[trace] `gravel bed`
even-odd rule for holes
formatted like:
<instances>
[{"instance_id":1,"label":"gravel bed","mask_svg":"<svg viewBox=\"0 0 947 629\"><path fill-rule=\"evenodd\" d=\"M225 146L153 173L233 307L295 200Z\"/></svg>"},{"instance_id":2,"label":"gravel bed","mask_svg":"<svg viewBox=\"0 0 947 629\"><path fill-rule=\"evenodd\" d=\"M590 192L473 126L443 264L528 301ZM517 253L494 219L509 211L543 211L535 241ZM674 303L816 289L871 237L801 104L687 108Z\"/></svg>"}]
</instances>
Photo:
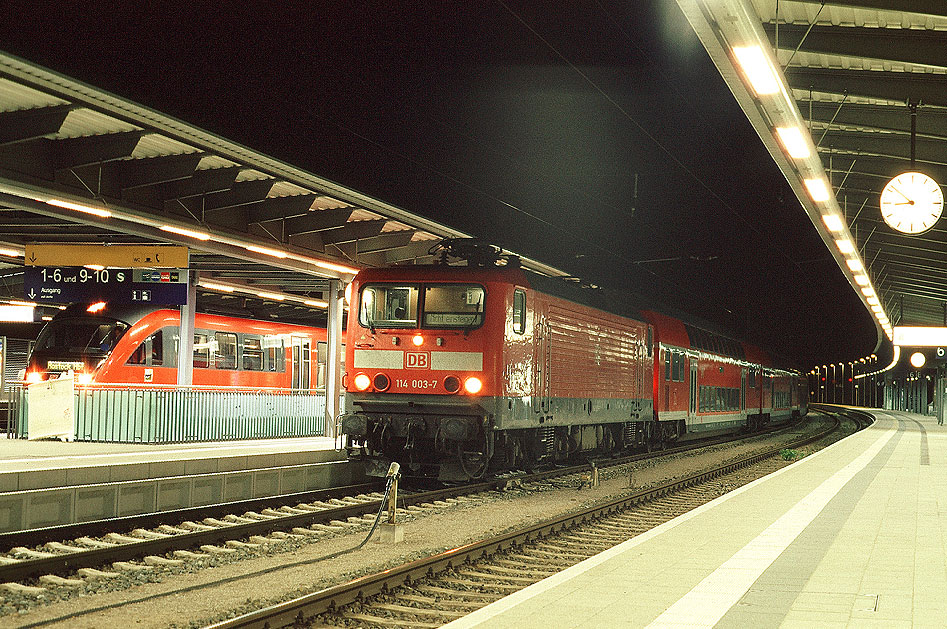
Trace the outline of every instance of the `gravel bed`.
<instances>
[{"instance_id":1,"label":"gravel bed","mask_svg":"<svg viewBox=\"0 0 947 629\"><path fill-rule=\"evenodd\" d=\"M505 491L482 494L479 499L433 508L426 513L405 519L405 542L397 545L370 543L358 551L323 560L327 556L356 546L367 534L367 525L346 533L330 533L304 538L290 537L252 549L242 548L225 555L214 555L171 568L163 567L91 582L81 587L50 587L45 594L30 596L4 592L0 596L0 627L47 626L76 628L115 627L196 627L308 593L470 542L591 506L596 503L652 487L684 475L695 473L759 450L791 441L802 432L813 433L830 420L814 414L808 423L783 435L754 437L741 443L708 447L696 452L668 455L626 465L599 469L600 485L591 489L575 476L533 485L513 485ZM799 450L800 457L825 444Z\"/></svg>"}]
</instances>

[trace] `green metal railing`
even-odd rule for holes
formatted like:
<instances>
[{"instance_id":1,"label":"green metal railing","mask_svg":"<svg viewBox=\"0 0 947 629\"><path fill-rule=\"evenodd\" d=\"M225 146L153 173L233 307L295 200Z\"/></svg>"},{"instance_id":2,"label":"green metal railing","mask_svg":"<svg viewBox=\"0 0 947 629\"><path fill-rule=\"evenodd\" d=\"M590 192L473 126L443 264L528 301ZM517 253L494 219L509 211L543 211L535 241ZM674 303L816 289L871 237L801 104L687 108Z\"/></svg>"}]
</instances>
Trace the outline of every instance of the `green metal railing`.
<instances>
[{"instance_id":1,"label":"green metal railing","mask_svg":"<svg viewBox=\"0 0 947 629\"><path fill-rule=\"evenodd\" d=\"M324 436L326 431L325 394L314 390L291 391L276 389L256 389L193 387L132 387L121 385L76 385L73 402L75 438L82 441L141 443L177 443L268 438ZM26 438L29 434L28 418L29 412L27 389L23 388L12 396L13 404L8 432L11 437Z\"/></svg>"}]
</instances>

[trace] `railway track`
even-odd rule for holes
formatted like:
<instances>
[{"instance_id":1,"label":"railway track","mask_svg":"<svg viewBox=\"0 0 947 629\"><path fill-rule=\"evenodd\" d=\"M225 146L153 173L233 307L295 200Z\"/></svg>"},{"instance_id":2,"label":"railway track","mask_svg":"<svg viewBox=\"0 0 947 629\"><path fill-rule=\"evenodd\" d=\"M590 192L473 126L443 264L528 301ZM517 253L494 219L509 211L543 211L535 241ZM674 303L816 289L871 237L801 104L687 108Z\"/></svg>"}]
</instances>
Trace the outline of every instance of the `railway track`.
<instances>
[{"instance_id":1,"label":"railway track","mask_svg":"<svg viewBox=\"0 0 947 629\"><path fill-rule=\"evenodd\" d=\"M240 553L294 539L318 540L324 536L368 528L374 522L382 504L380 491L356 494L318 495L322 499L268 507L264 501L254 501L255 509L227 513L224 505L210 506L212 516L185 520L169 518L169 513L134 519L135 528L116 528L120 524L128 524L128 518L115 522L102 522L64 527L68 531L33 531L3 536L5 552L0 554L0 587L22 596L41 596L47 589L82 588L93 581L190 564L208 565L238 557ZM399 517L422 516L431 511L478 499L485 492L493 492L497 485L543 483L553 479L580 475L588 472L588 466L576 466L516 478L432 491L402 493L399 502ZM639 455L612 460L616 464L694 448L688 446L649 455ZM353 491L374 489L356 486Z\"/></svg>"},{"instance_id":2,"label":"railway track","mask_svg":"<svg viewBox=\"0 0 947 629\"><path fill-rule=\"evenodd\" d=\"M799 447L822 439L841 425L837 416L834 425L824 432L704 472L532 526L464 546L210 626L214 629L237 629L316 626L437 627L551 575L694 508L745 483L770 473L785 463L775 460L782 449ZM858 419L861 428L871 421Z\"/></svg>"}]
</instances>

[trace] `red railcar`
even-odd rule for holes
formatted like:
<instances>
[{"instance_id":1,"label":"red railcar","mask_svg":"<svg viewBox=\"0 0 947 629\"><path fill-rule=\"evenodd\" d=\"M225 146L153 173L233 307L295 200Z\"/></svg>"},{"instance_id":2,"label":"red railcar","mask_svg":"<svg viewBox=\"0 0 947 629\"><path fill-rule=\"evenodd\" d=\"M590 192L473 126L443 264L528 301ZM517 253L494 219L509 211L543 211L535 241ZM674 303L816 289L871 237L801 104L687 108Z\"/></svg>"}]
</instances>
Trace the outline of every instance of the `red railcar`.
<instances>
[{"instance_id":1,"label":"red railcar","mask_svg":"<svg viewBox=\"0 0 947 629\"><path fill-rule=\"evenodd\" d=\"M775 369L761 350L704 332L708 345L691 338L699 329L655 312L638 312L604 300L604 296L507 266L460 267L435 265L370 269L360 272L353 282L346 346L346 412L342 423L352 453L376 464L373 470L382 474L395 459L414 474L452 480L481 477L488 471L530 466L541 461L562 461L581 453L610 453L659 445L668 441L706 432L754 428L776 415L804 412L804 406L780 406L783 391L795 391L795 375ZM743 384L745 378L760 383L758 389Z\"/></svg>"},{"instance_id":2,"label":"red railcar","mask_svg":"<svg viewBox=\"0 0 947 629\"><path fill-rule=\"evenodd\" d=\"M98 310L75 304L59 314L42 329L31 352L25 378L29 384L72 371L79 383L172 385L176 383L180 314L175 309L149 309L105 306ZM287 389L316 389L323 386L326 329L216 315L196 313L193 358L193 384L206 386Z\"/></svg>"}]
</instances>

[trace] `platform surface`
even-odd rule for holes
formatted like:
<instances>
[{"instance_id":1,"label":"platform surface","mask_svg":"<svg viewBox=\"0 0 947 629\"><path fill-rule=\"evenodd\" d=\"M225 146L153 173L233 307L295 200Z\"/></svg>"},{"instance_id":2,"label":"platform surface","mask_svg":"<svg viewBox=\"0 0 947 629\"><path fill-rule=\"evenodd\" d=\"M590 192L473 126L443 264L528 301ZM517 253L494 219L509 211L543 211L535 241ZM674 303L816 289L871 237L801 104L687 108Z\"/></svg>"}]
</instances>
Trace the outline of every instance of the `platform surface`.
<instances>
[{"instance_id":1,"label":"platform surface","mask_svg":"<svg viewBox=\"0 0 947 629\"><path fill-rule=\"evenodd\" d=\"M452 628L723 627L946 627L947 618L947 430L932 418L903 412L875 410L876 424L835 444L594 557L447 625Z\"/></svg>"},{"instance_id":2,"label":"platform surface","mask_svg":"<svg viewBox=\"0 0 947 629\"><path fill-rule=\"evenodd\" d=\"M338 440L327 437L309 437L304 438L270 439L195 443L187 444L134 444L47 440L31 441L19 439L0 439L0 474L27 471L135 463L212 459L237 456L316 452L332 452L337 446ZM340 452L339 458L346 458Z\"/></svg>"}]
</instances>

